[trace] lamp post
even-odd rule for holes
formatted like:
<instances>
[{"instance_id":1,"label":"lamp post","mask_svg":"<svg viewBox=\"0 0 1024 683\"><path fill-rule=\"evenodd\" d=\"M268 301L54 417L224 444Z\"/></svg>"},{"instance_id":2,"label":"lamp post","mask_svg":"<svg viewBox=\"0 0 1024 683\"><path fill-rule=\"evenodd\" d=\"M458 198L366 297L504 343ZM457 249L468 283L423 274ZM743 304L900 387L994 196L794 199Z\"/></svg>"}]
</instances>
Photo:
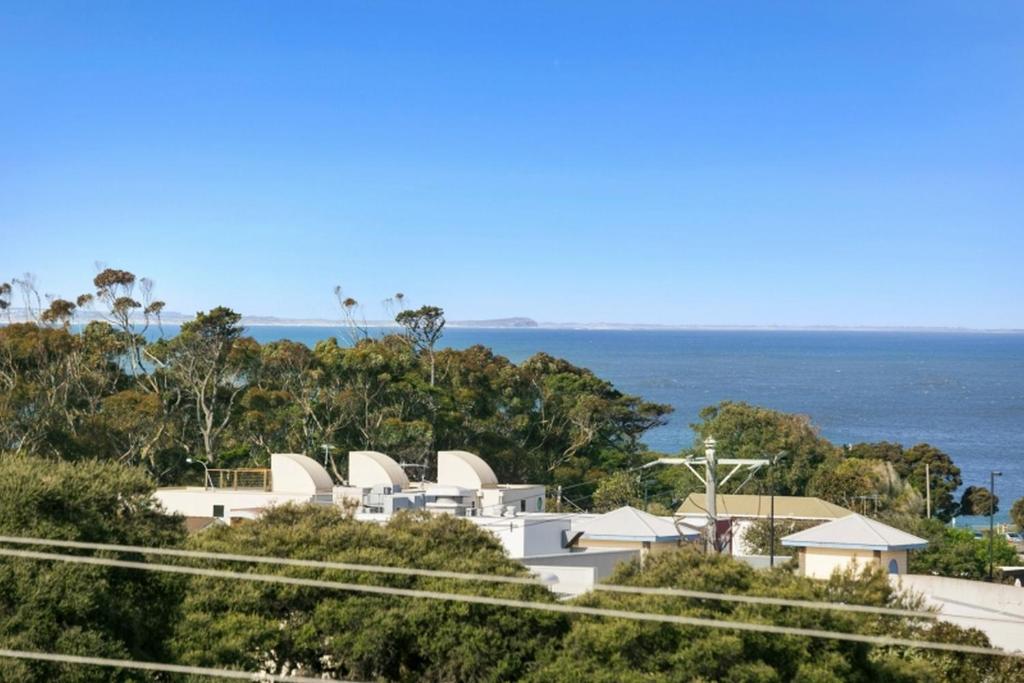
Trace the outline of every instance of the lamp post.
<instances>
[{"instance_id":1,"label":"lamp post","mask_svg":"<svg viewBox=\"0 0 1024 683\"><path fill-rule=\"evenodd\" d=\"M209 474L209 470L207 464L203 461L189 457L185 459L187 463L192 464L199 463L204 469L204 489L208 489L213 487L212 480Z\"/></svg>"},{"instance_id":2,"label":"lamp post","mask_svg":"<svg viewBox=\"0 0 1024 683\"><path fill-rule=\"evenodd\" d=\"M994 487L995 477L1002 476L1002 472L998 471L990 471L990 486L989 517L990 524L989 547L989 567L988 578L991 583L994 577L994 522L995 500L995 489Z\"/></svg>"}]
</instances>

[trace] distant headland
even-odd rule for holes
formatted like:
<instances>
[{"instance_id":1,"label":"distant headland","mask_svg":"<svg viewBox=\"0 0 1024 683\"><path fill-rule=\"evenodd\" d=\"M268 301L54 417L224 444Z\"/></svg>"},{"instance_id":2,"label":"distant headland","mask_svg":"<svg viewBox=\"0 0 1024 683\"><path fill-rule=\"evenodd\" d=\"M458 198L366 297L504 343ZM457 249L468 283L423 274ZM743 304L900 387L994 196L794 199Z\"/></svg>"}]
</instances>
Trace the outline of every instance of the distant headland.
<instances>
[{"instance_id":1,"label":"distant headland","mask_svg":"<svg viewBox=\"0 0 1024 683\"><path fill-rule=\"evenodd\" d=\"M446 327L462 329L512 329L610 331L757 331L886 332L955 333L1024 334L1024 328L975 328L951 326L877 326L807 325L676 324L598 322L561 322L539 321L524 315L500 318L473 320L447 320ZM241 323L249 327L291 327L336 328L345 325L340 319L312 318L298 318L257 315L243 315ZM194 315L171 311L161 314L161 323L169 325L178 325L193 319ZM76 312L75 323L81 324L104 319L102 314L95 311L81 310ZM398 327L393 320L366 320L359 323L372 328ZM11 308L10 322L23 322L29 319L24 309ZM9 321L0 319L0 326Z\"/></svg>"}]
</instances>

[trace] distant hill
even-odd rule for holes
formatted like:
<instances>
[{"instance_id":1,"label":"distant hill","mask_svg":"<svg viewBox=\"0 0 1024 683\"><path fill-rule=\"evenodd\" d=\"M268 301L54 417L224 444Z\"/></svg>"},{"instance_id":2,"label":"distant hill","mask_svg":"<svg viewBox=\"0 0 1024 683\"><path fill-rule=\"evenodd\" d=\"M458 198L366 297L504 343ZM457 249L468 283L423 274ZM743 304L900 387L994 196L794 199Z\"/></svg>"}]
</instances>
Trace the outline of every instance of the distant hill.
<instances>
[{"instance_id":1,"label":"distant hill","mask_svg":"<svg viewBox=\"0 0 1024 683\"><path fill-rule=\"evenodd\" d=\"M297 318L288 318L272 316L243 315L241 322L246 326L340 327L343 325L342 320ZM494 329L509 328L537 328L539 323L524 316L484 320L449 320L446 326L454 328L490 328ZM161 314L162 323L170 325L178 325L193 319L194 315L173 311L166 311ZM105 319L101 313L95 311L84 310L75 312L75 324L83 324L97 320ZM11 322L23 322L29 319L24 308L11 308ZM368 327L397 327L394 321L365 321ZM7 322L0 319L0 324Z\"/></svg>"},{"instance_id":2,"label":"distant hill","mask_svg":"<svg viewBox=\"0 0 1024 683\"><path fill-rule=\"evenodd\" d=\"M595 322L538 322L528 317L509 317L481 320L448 320L448 328L504 329L595 330L615 330L684 331L691 330L748 331L895 332L962 333L998 333L1021 334L1024 330L1008 328L998 329L985 329L954 327L804 325L705 325ZM272 326L340 328L344 326L340 319L290 318L271 316L243 315L242 324L249 327ZM161 320L163 324L178 325L194 318L194 315L171 311L162 313ZM102 320L105 316L95 311L82 310L76 313L75 324L84 324L94 320ZM393 320L364 321L367 327L378 328L398 327ZM25 309L12 308L10 312L13 323L26 321ZM7 322L5 318L0 318L0 326Z\"/></svg>"}]
</instances>

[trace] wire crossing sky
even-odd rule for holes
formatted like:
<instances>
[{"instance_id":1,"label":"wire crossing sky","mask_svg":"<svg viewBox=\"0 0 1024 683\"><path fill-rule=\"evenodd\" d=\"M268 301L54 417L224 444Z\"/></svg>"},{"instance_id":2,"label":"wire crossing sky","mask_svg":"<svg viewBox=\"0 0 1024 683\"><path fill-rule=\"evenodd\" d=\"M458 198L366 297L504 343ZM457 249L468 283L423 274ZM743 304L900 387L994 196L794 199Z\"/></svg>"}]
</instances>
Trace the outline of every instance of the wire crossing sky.
<instances>
[{"instance_id":1,"label":"wire crossing sky","mask_svg":"<svg viewBox=\"0 0 1024 683\"><path fill-rule=\"evenodd\" d=\"M1024 9L1020 2L842 3L560 3L264 2L98 3L6 2L0 25L0 282L33 271L43 291L70 298L87 289L99 262L153 278L169 310L190 313L223 303L249 315L334 317L332 288L339 283L378 319L378 302L401 290L412 304L441 304L455 321L521 315L544 321L686 324L952 326L1024 329L1019 255L1024 252Z\"/></svg>"}]
</instances>

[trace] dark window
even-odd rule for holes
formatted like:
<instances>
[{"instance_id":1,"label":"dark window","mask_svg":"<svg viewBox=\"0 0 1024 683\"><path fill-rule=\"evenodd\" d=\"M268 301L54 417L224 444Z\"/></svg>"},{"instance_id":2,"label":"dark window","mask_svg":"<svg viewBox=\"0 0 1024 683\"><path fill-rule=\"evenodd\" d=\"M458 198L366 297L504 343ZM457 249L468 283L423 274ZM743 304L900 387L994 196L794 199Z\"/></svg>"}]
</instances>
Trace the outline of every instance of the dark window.
<instances>
[{"instance_id":1,"label":"dark window","mask_svg":"<svg viewBox=\"0 0 1024 683\"><path fill-rule=\"evenodd\" d=\"M224 518L224 505L213 505L213 517L218 518Z\"/></svg>"},{"instance_id":2,"label":"dark window","mask_svg":"<svg viewBox=\"0 0 1024 683\"><path fill-rule=\"evenodd\" d=\"M521 511L524 512L526 511L526 500L522 499L520 502Z\"/></svg>"}]
</instances>

